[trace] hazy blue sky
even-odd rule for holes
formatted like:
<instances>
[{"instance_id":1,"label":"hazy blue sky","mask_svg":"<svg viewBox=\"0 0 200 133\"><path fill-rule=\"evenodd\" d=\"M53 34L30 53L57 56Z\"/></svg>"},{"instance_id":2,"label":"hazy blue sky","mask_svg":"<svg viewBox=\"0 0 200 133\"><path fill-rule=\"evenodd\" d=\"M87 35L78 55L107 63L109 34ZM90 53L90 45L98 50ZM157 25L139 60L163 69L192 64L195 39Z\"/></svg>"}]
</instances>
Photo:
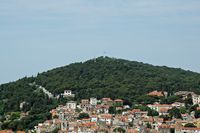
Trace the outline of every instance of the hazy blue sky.
<instances>
[{"instance_id":1,"label":"hazy blue sky","mask_svg":"<svg viewBox=\"0 0 200 133\"><path fill-rule=\"evenodd\" d=\"M200 72L200 0L0 0L0 83L12 81L25 76L34 75L45 70L79 61L84 61L88 59L104 55L149 63L156 65L164 65L174 67L180 67L184 69Z\"/></svg>"}]
</instances>

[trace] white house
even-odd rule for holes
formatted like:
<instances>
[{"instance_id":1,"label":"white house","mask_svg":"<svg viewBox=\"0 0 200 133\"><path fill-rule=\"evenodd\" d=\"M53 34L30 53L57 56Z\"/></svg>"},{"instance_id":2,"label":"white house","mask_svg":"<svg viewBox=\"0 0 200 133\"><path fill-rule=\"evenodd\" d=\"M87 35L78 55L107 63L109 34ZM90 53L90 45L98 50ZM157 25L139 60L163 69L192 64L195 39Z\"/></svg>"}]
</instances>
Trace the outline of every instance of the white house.
<instances>
[{"instance_id":1,"label":"white house","mask_svg":"<svg viewBox=\"0 0 200 133\"><path fill-rule=\"evenodd\" d=\"M152 104L154 105L151 104L147 105L147 106L152 109L158 111L156 112L160 112L160 110L165 109L171 109L172 107L172 105L166 104Z\"/></svg>"},{"instance_id":2,"label":"white house","mask_svg":"<svg viewBox=\"0 0 200 133\"><path fill-rule=\"evenodd\" d=\"M77 106L76 102L72 101L68 101L70 102L67 102L66 106L68 107L66 108L73 109L75 110L76 108L76 104Z\"/></svg>"},{"instance_id":3,"label":"white house","mask_svg":"<svg viewBox=\"0 0 200 133\"><path fill-rule=\"evenodd\" d=\"M90 98L90 105L92 106L96 106L97 104L97 98Z\"/></svg>"},{"instance_id":4,"label":"white house","mask_svg":"<svg viewBox=\"0 0 200 133\"><path fill-rule=\"evenodd\" d=\"M61 122L61 131L67 131L68 126L66 125L68 125L68 121L64 120L62 121Z\"/></svg>"},{"instance_id":5,"label":"white house","mask_svg":"<svg viewBox=\"0 0 200 133\"><path fill-rule=\"evenodd\" d=\"M177 102L175 102L171 105L174 107L181 108L181 107L185 107L185 104L183 103Z\"/></svg>"},{"instance_id":6,"label":"white house","mask_svg":"<svg viewBox=\"0 0 200 133\"><path fill-rule=\"evenodd\" d=\"M193 104L200 104L200 95L192 95Z\"/></svg>"},{"instance_id":7,"label":"white house","mask_svg":"<svg viewBox=\"0 0 200 133\"><path fill-rule=\"evenodd\" d=\"M113 116L110 114L102 114L99 119L99 121L104 122L105 122L106 125L111 125L112 124L112 120Z\"/></svg>"},{"instance_id":8,"label":"white house","mask_svg":"<svg viewBox=\"0 0 200 133\"><path fill-rule=\"evenodd\" d=\"M73 92L70 90L65 90L63 94L62 93L63 97L74 97L76 95L71 93Z\"/></svg>"}]
</instances>

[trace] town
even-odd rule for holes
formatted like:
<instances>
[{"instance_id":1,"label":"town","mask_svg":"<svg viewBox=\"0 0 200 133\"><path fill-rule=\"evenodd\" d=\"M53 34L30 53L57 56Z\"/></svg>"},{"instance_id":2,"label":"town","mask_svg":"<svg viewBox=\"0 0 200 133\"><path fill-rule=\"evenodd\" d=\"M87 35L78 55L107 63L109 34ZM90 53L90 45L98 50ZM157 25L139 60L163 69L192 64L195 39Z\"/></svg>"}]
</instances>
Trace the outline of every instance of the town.
<instances>
[{"instance_id":1,"label":"town","mask_svg":"<svg viewBox=\"0 0 200 133\"><path fill-rule=\"evenodd\" d=\"M186 91L180 91L175 93L174 96L179 97L179 101L185 101L183 102L178 102L176 101L170 104L162 104L160 100L160 102L156 102L152 104L145 104L143 103L135 105L132 108L125 100L121 99L116 99L106 98L98 99L94 97L87 99L82 99L79 101L73 101L75 94L73 94L72 90L65 90L61 95L56 97L58 98L61 96L68 99L65 105L60 105L50 111L51 119L47 120L43 123L39 123L34 129L27 131L30 133L200 133L200 95L195 94L194 92ZM159 91L155 90L145 95L152 97L167 97L168 93L164 91ZM0 132L1 133L15 133L11 130L4 130ZM26 133L23 131L19 131L16 133ZM22 102L20 106L24 106Z\"/></svg>"},{"instance_id":2,"label":"town","mask_svg":"<svg viewBox=\"0 0 200 133\"><path fill-rule=\"evenodd\" d=\"M117 99L105 98L99 99L95 98L85 99L81 99L80 102L74 101L68 101L65 105L61 105L56 108L51 110L52 119L39 124L35 127L34 131L38 133L54 132L65 133L109 133L113 132L126 133L200 133L200 107L198 106L200 103L200 96L193 92L185 91L179 91L173 95L180 96L183 100L191 98L193 104L190 108L190 112L186 111L185 109L187 105L184 103L179 102L175 102L171 104L162 104L158 102L153 104L142 105L137 105L136 108L132 108L128 105L125 105L123 99ZM147 94L147 95L155 97L163 97L167 96L167 92L159 91L156 90ZM63 95L66 97L75 97L71 90L66 90Z\"/></svg>"}]
</instances>

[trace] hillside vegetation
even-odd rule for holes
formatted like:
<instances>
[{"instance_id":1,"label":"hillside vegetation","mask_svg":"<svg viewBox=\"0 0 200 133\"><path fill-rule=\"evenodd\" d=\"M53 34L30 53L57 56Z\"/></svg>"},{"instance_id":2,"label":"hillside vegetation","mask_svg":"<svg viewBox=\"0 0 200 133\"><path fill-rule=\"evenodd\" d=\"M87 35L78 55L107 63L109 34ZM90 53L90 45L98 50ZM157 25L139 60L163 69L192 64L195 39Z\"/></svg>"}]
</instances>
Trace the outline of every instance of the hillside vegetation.
<instances>
[{"instance_id":1,"label":"hillside vegetation","mask_svg":"<svg viewBox=\"0 0 200 133\"><path fill-rule=\"evenodd\" d=\"M58 68L39 74L34 80L39 84L47 88L51 92L55 94L62 92L66 89L71 89L76 92L79 98L87 98L93 96L100 98L105 97L117 98L115 97L128 98L132 100L137 96L148 92L156 89L159 90L164 90L172 93L176 91L183 90L193 91L200 94L200 74L180 69L156 66L151 65L138 62L112 58L106 57L100 57L81 63L76 63L63 67Z\"/></svg>"},{"instance_id":2,"label":"hillside vegetation","mask_svg":"<svg viewBox=\"0 0 200 133\"><path fill-rule=\"evenodd\" d=\"M193 91L200 95L200 74L180 69L156 66L151 65L138 62L106 57L101 57L84 62L71 64L66 66L47 71L39 74L35 77L26 77L15 82L4 84L0 86L0 119L4 119L5 114L11 112L25 112L29 111L29 116L26 117L19 121L4 123L4 128L14 127L16 129L32 128L35 124L49 118L49 110L64 102L61 98L61 100L51 99L35 86L31 86L30 83L34 83L44 87L56 96L67 89L71 89L76 95L75 100L80 100L81 98L98 97L96 98L110 97L114 99L117 98L121 98L128 101L133 104L145 99L145 94L153 90L166 90L171 96L174 92L184 90ZM20 109L20 103L25 102L23 109ZM146 97L149 102L150 100Z\"/></svg>"}]
</instances>

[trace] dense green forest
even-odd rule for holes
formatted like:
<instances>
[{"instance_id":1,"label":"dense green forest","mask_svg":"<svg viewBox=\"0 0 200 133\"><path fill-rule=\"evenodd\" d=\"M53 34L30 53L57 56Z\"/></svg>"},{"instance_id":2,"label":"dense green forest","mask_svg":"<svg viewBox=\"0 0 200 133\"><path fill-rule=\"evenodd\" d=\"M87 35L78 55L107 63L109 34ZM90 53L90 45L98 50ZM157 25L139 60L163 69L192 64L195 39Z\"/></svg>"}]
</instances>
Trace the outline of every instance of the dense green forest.
<instances>
[{"instance_id":1,"label":"dense green forest","mask_svg":"<svg viewBox=\"0 0 200 133\"><path fill-rule=\"evenodd\" d=\"M58 68L39 74L35 79L36 83L41 85L45 87L53 93L56 94L63 92L63 90L71 88L77 95L78 98L86 98L92 96L99 97L97 98L108 97L114 98L118 97L123 98L127 98L132 101L139 95L143 94L156 89L159 90L165 90L171 93L181 90L193 91L200 94L200 74L180 69L156 66L151 65L138 62L112 58L106 57L100 57L81 63L76 63L66 66Z\"/></svg>"},{"instance_id":2,"label":"dense green forest","mask_svg":"<svg viewBox=\"0 0 200 133\"><path fill-rule=\"evenodd\" d=\"M40 73L35 77L26 77L15 82L4 84L0 86L0 121L3 121L6 113L15 112L29 112L29 115L19 120L9 121L1 126L4 128L8 128L12 127L14 130L19 129L27 129L32 128L37 123L49 118L49 110L64 102L61 100L51 99L36 87L30 85L31 82L44 87L56 96L67 89L71 89L76 95L75 100L92 97L103 98L103 97L120 98L124 99L132 105L139 102L149 103L154 102L159 99L146 96L145 94L153 90L162 90L166 91L171 95L175 92L182 90L193 91L198 94L200 94L200 74L180 69L166 67L164 66L155 66L138 62L106 57L100 57L84 62L76 63ZM20 103L25 102L23 109L20 109Z\"/></svg>"}]
</instances>

